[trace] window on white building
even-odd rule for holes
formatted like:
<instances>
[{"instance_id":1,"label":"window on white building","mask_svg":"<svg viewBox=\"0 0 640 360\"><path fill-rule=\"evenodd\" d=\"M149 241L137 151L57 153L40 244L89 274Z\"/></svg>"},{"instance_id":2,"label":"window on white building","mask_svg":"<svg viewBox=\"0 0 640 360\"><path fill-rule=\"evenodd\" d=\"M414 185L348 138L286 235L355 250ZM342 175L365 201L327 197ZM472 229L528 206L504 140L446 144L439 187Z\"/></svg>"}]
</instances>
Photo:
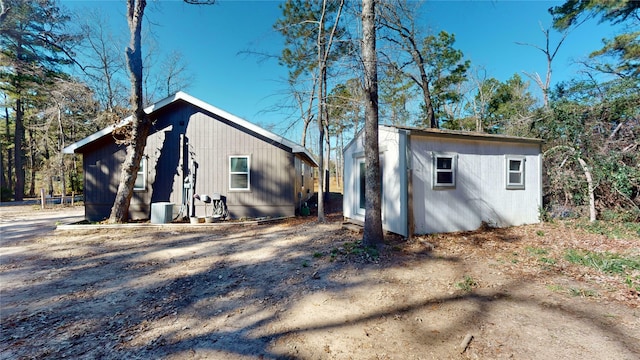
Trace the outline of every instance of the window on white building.
<instances>
[{"instance_id":1,"label":"window on white building","mask_svg":"<svg viewBox=\"0 0 640 360\"><path fill-rule=\"evenodd\" d=\"M525 189L525 158L517 156L506 156L506 189Z\"/></svg>"},{"instance_id":2,"label":"window on white building","mask_svg":"<svg viewBox=\"0 0 640 360\"><path fill-rule=\"evenodd\" d=\"M433 189L448 188L456 188L457 154L441 154L433 153Z\"/></svg>"}]
</instances>

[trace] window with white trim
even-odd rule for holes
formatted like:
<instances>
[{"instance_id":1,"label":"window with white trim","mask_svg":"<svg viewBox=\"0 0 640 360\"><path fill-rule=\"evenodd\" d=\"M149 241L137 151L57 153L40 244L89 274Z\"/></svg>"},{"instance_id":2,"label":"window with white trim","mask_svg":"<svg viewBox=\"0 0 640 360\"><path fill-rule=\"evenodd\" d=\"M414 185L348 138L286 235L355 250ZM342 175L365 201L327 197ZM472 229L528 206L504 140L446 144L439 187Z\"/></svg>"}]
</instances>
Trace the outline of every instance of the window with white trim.
<instances>
[{"instance_id":1,"label":"window with white trim","mask_svg":"<svg viewBox=\"0 0 640 360\"><path fill-rule=\"evenodd\" d=\"M229 156L229 190L250 190L250 156Z\"/></svg>"},{"instance_id":2,"label":"window with white trim","mask_svg":"<svg viewBox=\"0 0 640 360\"><path fill-rule=\"evenodd\" d=\"M142 191L146 190L147 176L147 159L144 155L140 162L140 166L138 171L137 174L133 190L136 191Z\"/></svg>"},{"instance_id":3,"label":"window with white trim","mask_svg":"<svg viewBox=\"0 0 640 360\"><path fill-rule=\"evenodd\" d=\"M433 153L433 189L455 188L456 184L457 156L456 154L443 154Z\"/></svg>"},{"instance_id":4,"label":"window with white trim","mask_svg":"<svg viewBox=\"0 0 640 360\"><path fill-rule=\"evenodd\" d=\"M505 157L506 173L506 189L525 189L525 158L521 156L509 156L509 155Z\"/></svg>"}]
</instances>

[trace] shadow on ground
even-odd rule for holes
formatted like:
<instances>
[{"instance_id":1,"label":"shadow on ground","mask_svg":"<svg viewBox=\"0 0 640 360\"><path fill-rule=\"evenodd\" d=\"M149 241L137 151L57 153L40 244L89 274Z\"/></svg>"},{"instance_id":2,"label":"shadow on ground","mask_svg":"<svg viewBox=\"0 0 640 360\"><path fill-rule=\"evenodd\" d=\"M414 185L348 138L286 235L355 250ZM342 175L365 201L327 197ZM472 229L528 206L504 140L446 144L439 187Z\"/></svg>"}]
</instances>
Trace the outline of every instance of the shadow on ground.
<instances>
[{"instance_id":1,"label":"shadow on ground","mask_svg":"<svg viewBox=\"0 0 640 360\"><path fill-rule=\"evenodd\" d=\"M359 235L340 228L340 222L316 223L313 218L297 219L280 224L264 226L240 226L202 231L193 229L165 231L104 230L77 232L58 232L2 257L0 276L2 283L1 306L0 358L101 358L105 359L214 358L316 359L321 358L461 358L459 344L466 334L475 334L477 354L498 357L538 358L547 356L574 357L593 351L590 338L606 337L606 346L591 356L630 358L640 353L637 334L603 314L532 292L531 279L481 274L492 269L460 257L427 251L418 243L393 242L378 256L354 245ZM455 285L469 273L486 285L466 291ZM564 333L576 335L579 339L556 339ZM505 242L522 240L505 234Z\"/></svg>"}]
</instances>

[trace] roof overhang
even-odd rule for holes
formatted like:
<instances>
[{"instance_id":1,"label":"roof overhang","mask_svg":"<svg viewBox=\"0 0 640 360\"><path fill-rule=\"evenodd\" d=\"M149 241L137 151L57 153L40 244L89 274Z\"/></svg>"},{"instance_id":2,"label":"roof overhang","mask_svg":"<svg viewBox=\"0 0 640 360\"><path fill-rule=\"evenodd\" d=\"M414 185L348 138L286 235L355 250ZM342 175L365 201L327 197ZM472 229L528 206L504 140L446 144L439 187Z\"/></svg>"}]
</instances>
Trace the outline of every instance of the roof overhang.
<instances>
[{"instance_id":1,"label":"roof overhang","mask_svg":"<svg viewBox=\"0 0 640 360\"><path fill-rule=\"evenodd\" d=\"M272 141L283 145L291 149L292 153L317 167L318 164L313 155L304 147L294 142L260 127L252 123L209 104L184 92L180 91L145 108L144 112L149 115L178 101L184 101L223 118L239 126L264 137ZM75 153L79 149L103 137L111 134L114 129L121 127L132 121L132 116L129 116L116 125L111 125L87 137L64 148L62 153L69 154Z\"/></svg>"},{"instance_id":2,"label":"roof overhang","mask_svg":"<svg viewBox=\"0 0 640 360\"><path fill-rule=\"evenodd\" d=\"M467 131L461 131L429 128L425 129L405 126L389 125L380 125L383 127L408 131L413 136L430 136L442 138L451 138L476 140L493 141L525 143L536 144L541 144L545 142L541 139L512 136L497 134L490 134Z\"/></svg>"}]
</instances>

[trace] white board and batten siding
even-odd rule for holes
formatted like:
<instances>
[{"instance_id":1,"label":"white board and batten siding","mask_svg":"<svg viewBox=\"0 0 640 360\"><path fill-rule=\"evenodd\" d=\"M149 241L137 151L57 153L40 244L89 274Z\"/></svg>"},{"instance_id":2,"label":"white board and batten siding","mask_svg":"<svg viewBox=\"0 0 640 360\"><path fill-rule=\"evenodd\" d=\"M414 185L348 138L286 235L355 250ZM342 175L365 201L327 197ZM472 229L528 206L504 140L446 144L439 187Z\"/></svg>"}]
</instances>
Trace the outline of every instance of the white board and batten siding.
<instances>
[{"instance_id":1,"label":"white board and batten siding","mask_svg":"<svg viewBox=\"0 0 640 360\"><path fill-rule=\"evenodd\" d=\"M420 234L475 230L485 222L490 226L503 227L535 223L539 221L539 209L541 205L541 160L540 145L536 143L487 140L476 138L441 138L437 136L419 136L411 136L413 200L415 223L415 233ZM454 157L455 186L440 188L434 185L434 160L439 155ZM507 187L508 164L510 159L523 160L524 170L524 186L513 189Z\"/></svg>"},{"instance_id":2,"label":"white board and batten siding","mask_svg":"<svg viewBox=\"0 0 640 360\"><path fill-rule=\"evenodd\" d=\"M379 138L380 146L379 150L381 163L383 191L382 196L382 214L383 228L388 231L407 236L407 172L400 169L406 169L406 132L391 128L381 127L379 131ZM360 197L361 191L360 165L364 160L364 133L360 132L358 136L347 145L344 152L345 169L343 207L343 217L352 219L362 222L364 221L364 210L361 205Z\"/></svg>"},{"instance_id":3,"label":"white board and batten siding","mask_svg":"<svg viewBox=\"0 0 640 360\"><path fill-rule=\"evenodd\" d=\"M539 209L542 204L541 155L540 140L490 135L389 126L379 126L379 141L383 181L382 209L384 229L402 235L476 230L484 222L492 226L503 227L534 223L539 222ZM345 148L345 181L343 209L345 218L364 222L364 212L360 205L359 196L361 189L359 167L364 158L364 133L360 132ZM436 178L437 158L445 158L451 166L448 176L452 183L445 186L437 185ZM509 164L521 166L512 179L520 179L519 185L508 184ZM409 229L411 217L413 221L413 230Z\"/></svg>"}]
</instances>

